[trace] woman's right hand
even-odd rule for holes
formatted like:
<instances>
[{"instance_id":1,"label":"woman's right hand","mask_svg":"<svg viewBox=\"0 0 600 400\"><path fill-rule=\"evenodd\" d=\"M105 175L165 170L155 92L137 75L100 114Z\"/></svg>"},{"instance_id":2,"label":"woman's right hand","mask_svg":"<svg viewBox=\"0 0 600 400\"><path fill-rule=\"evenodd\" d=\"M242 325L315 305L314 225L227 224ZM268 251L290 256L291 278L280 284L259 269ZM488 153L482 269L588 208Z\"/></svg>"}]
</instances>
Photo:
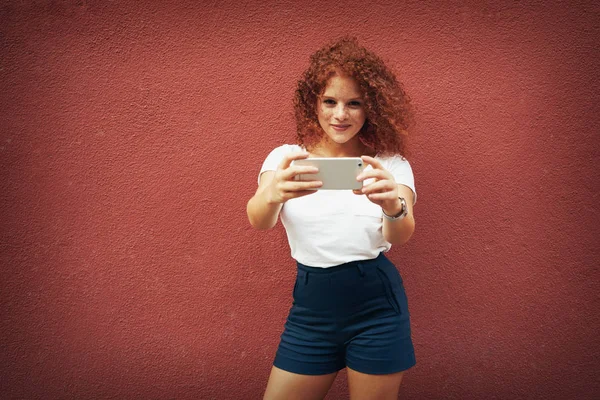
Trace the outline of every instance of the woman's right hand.
<instances>
[{"instance_id":1,"label":"woman's right hand","mask_svg":"<svg viewBox=\"0 0 600 400\"><path fill-rule=\"evenodd\" d=\"M309 166L305 166L291 165L293 160L307 159L310 153L305 152L293 152L285 155L277 170L276 170L268 188L268 198L270 203L285 203L287 200L304 196L315 193L318 188L322 186L322 181L298 181L294 180L296 175L303 174L314 174L318 172L318 168Z\"/></svg>"}]
</instances>

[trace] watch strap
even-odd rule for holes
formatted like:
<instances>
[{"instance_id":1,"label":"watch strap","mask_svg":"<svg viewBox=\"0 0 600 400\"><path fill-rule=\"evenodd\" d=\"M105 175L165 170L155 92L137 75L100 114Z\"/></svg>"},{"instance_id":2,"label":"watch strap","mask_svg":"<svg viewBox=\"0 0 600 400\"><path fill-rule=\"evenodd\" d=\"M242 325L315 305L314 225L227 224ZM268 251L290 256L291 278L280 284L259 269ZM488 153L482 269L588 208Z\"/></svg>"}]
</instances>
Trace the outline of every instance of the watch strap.
<instances>
[{"instance_id":1,"label":"watch strap","mask_svg":"<svg viewBox=\"0 0 600 400\"><path fill-rule=\"evenodd\" d=\"M388 220L393 221L403 219L408 213L407 205L405 199L401 197L399 197L402 206L401 211L397 214L393 216L387 215L383 210L382 208L382 213L384 217Z\"/></svg>"}]
</instances>

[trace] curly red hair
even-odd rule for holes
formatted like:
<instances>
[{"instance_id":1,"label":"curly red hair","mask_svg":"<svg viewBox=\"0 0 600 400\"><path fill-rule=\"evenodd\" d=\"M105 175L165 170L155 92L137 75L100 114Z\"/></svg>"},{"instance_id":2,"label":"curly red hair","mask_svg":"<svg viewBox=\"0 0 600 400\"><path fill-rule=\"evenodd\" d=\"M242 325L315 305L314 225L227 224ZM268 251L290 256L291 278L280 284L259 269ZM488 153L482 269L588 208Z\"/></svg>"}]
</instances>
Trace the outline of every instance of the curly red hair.
<instances>
[{"instance_id":1,"label":"curly red hair","mask_svg":"<svg viewBox=\"0 0 600 400\"><path fill-rule=\"evenodd\" d=\"M399 154L406 157L408 129L412 122L412 108L410 99L391 70L387 68L381 58L359 45L356 38L344 37L325 46L314 53L310 58L309 67L298 82L294 100L294 106L297 129L297 140L299 144L310 150L322 139L323 131L318 122L317 109L319 98L323 93L330 78L336 75L348 76L356 80L362 93L366 117L366 121L359 133L359 140L376 154L383 155Z\"/></svg>"}]
</instances>

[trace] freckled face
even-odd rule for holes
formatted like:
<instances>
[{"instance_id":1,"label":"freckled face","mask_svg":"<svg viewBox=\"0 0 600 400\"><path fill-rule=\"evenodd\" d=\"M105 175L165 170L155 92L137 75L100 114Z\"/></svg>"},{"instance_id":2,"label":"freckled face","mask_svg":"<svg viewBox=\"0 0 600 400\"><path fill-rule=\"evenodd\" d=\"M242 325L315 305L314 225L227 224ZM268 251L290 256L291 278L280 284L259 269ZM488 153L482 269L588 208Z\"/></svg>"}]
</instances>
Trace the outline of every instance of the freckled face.
<instances>
[{"instance_id":1,"label":"freckled face","mask_svg":"<svg viewBox=\"0 0 600 400\"><path fill-rule=\"evenodd\" d=\"M330 140L339 145L348 144L358 140L357 134L365 123L366 118L362 96L357 83L353 78L338 75L334 75L328 82L324 92L319 99L318 106L318 120L320 125L327 136Z\"/></svg>"}]
</instances>

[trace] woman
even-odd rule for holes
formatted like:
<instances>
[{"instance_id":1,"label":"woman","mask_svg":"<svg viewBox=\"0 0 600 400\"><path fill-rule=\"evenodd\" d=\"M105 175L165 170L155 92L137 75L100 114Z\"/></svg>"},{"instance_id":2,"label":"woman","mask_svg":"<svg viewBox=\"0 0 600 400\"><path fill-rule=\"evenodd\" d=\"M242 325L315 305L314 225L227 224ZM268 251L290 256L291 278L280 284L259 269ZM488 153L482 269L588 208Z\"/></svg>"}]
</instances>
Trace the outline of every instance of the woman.
<instances>
[{"instance_id":1,"label":"woman","mask_svg":"<svg viewBox=\"0 0 600 400\"><path fill-rule=\"evenodd\" d=\"M272 229L280 216L286 230L293 258L297 261L298 272L293 294L294 301L284 329L266 390L264 399L323 399L340 369L347 368L349 390L352 399L396 399L404 372L415 364L407 301L401 278L395 266L383 255L391 246L405 243L414 232L413 206L416 200L412 170L404 156L407 130L410 120L410 101L399 83L380 58L362 47L353 38L344 38L326 46L311 56L309 67L298 84L294 101L298 144L278 146L269 155L261 168L257 193L248 201L247 212L251 225L258 229ZM293 166L293 161L310 157L361 157L367 166L357 179L363 182L362 191L316 191L323 183L318 181L299 182L294 180L295 175L316 173L315 167Z\"/></svg>"}]
</instances>

